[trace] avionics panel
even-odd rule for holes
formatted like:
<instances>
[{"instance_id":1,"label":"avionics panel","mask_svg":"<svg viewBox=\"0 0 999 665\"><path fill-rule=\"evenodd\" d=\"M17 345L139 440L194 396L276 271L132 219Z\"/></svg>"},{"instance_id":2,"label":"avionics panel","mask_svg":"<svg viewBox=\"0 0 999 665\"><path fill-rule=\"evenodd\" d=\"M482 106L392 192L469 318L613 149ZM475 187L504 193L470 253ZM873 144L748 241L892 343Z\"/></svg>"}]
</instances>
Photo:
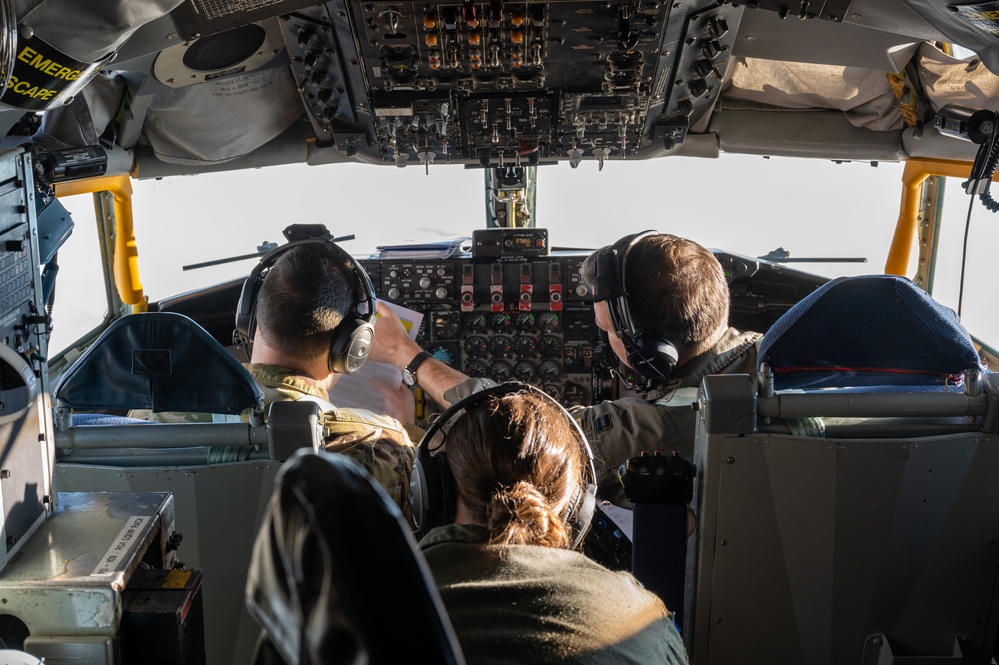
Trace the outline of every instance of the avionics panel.
<instances>
[{"instance_id":1,"label":"avionics panel","mask_svg":"<svg viewBox=\"0 0 999 665\"><path fill-rule=\"evenodd\" d=\"M591 293L580 281L578 271L586 253L565 253L549 256L519 257L513 260L460 258L429 260L361 260L370 275L379 297L425 314L417 339L435 358L471 376L480 376L502 381L515 379L537 385L567 405L590 404L613 397L610 368L616 365L594 322Z\"/></svg>"}]
</instances>

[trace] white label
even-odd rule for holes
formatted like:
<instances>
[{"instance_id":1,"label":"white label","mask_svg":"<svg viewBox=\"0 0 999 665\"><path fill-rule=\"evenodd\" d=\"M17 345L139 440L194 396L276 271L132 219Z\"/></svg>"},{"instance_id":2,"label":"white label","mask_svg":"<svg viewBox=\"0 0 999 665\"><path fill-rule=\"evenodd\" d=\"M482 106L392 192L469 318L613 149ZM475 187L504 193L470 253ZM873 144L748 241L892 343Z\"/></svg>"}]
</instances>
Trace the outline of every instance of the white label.
<instances>
[{"instance_id":1,"label":"white label","mask_svg":"<svg viewBox=\"0 0 999 665\"><path fill-rule=\"evenodd\" d=\"M148 516L132 516L127 519L125 524L102 559L91 575L103 575L115 571L127 557L127 553L137 538L139 538L145 525L153 519Z\"/></svg>"}]
</instances>

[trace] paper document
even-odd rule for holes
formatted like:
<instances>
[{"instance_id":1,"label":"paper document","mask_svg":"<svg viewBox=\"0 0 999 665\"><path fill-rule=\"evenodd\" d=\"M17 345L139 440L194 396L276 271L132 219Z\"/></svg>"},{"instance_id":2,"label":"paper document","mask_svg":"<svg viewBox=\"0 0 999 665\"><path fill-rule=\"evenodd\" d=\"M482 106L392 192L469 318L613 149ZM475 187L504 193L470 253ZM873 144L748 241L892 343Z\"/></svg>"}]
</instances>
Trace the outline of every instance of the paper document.
<instances>
[{"instance_id":1,"label":"paper document","mask_svg":"<svg viewBox=\"0 0 999 665\"><path fill-rule=\"evenodd\" d=\"M368 360L356 373L341 376L330 391L330 402L338 407L364 409L380 414L397 415L390 412L385 394L400 390L403 375L399 369L389 364ZM392 309L399 317L410 336L415 340L423 319L422 313L389 302L381 301Z\"/></svg>"}]
</instances>

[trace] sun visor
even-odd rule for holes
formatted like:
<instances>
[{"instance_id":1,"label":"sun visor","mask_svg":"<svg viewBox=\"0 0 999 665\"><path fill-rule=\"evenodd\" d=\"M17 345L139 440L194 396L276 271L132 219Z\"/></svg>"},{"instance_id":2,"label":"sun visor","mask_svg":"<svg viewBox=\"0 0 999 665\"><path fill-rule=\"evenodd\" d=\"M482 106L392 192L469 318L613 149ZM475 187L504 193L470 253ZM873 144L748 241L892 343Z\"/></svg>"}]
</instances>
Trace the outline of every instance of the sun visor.
<instances>
[{"instance_id":1,"label":"sun visor","mask_svg":"<svg viewBox=\"0 0 999 665\"><path fill-rule=\"evenodd\" d=\"M299 104L289 104L286 100L298 98L298 92L289 67L262 70L182 88L171 89L156 96L150 105L144 127L145 135L160 161L174 164L203 165L221 163L248 154L282 133L303 114L303 107Z\"/></svg>"}]
</instances>

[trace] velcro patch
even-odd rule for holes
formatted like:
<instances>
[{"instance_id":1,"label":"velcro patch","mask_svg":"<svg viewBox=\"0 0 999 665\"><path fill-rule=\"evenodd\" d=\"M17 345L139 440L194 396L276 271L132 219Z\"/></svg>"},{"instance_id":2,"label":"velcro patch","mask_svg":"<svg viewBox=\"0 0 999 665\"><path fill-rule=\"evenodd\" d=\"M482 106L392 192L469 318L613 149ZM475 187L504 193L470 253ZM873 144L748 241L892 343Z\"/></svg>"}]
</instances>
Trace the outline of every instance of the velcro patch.
<instances>
[{"instance_id":1,"label":"velcro patch","mask_svg":"<svg viewBox=\"0 0 999 665\"><path fill-rule=\"evenodd\" d=\"M132 352L132 375L167 375L172 374L172 362L170 349L134 349Z\"/></svg>"},{"instance_id":2,"label":"velcro patch","mask_svg":"<svg viewBox=\"0 0 999 665\"><path fill-rule=\"evenodd\" d=\"M605 414L594 419L594 429L596 433L600 433L611 428L613 424L610 414Z\"/></svg>"}]
</instances>

